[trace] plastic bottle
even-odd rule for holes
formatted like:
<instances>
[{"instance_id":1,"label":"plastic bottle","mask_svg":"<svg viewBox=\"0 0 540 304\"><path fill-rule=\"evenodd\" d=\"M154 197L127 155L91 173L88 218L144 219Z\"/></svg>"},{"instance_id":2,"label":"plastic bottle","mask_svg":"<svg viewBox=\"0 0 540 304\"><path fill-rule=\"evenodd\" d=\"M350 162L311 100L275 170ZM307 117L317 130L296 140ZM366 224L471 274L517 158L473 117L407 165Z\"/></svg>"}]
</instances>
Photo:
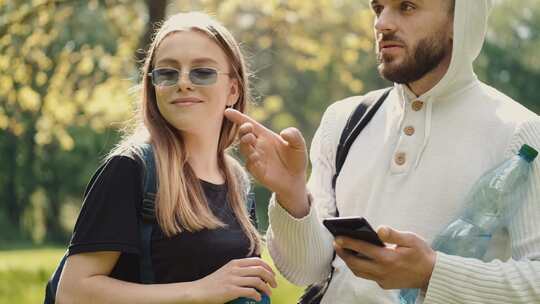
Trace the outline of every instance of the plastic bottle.
<instances>
[{"instance_id":1,"label":"plastic bottle","mask_svg":"<svg viewBox=\"0 0 540 304\"><path fill-rule=\"evenodd\" d=\"M433 249L447 254L479 259L483 258L488 248L489 242L495 230L509 221L518 210L524 200L527 180L532 167L532 163L539 153L535 149L527 145L523 145L517 154L483 175L473 186L466 198L466 202L463 209L458 218L453 221L440 233L435 238L432 245ZM416 300L419 289L402 289L399 296L400 304L413 304Z\"/></svg>"}]
</instances>

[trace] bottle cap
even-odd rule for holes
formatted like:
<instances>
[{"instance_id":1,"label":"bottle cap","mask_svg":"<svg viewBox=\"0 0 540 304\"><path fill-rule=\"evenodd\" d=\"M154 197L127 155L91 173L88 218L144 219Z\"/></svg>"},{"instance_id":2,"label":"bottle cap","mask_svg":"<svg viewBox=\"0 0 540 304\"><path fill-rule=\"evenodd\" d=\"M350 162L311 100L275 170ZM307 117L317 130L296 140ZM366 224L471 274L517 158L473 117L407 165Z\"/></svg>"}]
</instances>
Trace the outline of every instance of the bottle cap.
<instances>
[{"instance_id":1,"label":"bottle cap","mask_svg":"<svg viewBox=\"0 0 540 304\"><path fill-rule=\"evenodd\" d=\"M526 160L527 162L532 163L534 160L538 155L538 151L530 146L526 144L524 144L520 149L518 154Z\"/></svg>"}]
</instances>

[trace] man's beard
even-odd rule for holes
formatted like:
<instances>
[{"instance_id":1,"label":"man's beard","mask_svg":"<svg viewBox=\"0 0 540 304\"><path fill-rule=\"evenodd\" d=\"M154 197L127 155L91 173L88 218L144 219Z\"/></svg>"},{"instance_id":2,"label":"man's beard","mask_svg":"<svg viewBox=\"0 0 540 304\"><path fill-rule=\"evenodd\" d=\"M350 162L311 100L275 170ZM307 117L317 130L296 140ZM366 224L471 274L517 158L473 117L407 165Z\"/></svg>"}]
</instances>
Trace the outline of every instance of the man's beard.
<instances>
[{"instance_id":1,"label":"man's beard","mask_svg":"<svg viewBox=\"0 0 540 304\"><path fill-rule=\"evenodd\" d=\"M398 65L392 64L392 61L396 59L395 55L383 55L380 49L377 57L379 64L378 69L381 76L390 81L401 84L405 84L414 82L422 78L428 73L435 69L447 55L451 47L449 45L451 42L442 30L429 37L424 38L419 41L413 51L413 56L410 55L406 48L403 49L406 51L404 61ZM393 35L383 37L382 41L403 41Z\"/></svg>"}]
</instances>

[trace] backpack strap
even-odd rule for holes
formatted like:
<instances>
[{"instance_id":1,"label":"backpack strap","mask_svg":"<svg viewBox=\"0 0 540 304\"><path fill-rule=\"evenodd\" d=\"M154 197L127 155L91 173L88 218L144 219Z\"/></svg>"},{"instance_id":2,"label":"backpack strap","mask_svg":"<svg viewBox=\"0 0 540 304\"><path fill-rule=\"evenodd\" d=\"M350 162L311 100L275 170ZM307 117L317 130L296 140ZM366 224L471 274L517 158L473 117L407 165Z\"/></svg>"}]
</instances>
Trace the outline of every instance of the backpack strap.
<instances>
[{"instance_id":1,"label":"backpack strap","mask_svg":"<svg viewBox=\"0 0 540 304\"><path fill-rule=\"evenodd\" d=\"M237 182L242 195L243 200L245 205L246 211L252 224L257 228L256 206L256 198L254 190L252 186L251 180L249 176L243 169L239 167L241 165L234 160L232 168L234 175L237 179Z\"/></svg>"},{"instance_id":2,"label":"backpack strap","mask_svg":"<svg viewBox=\"0 0 540 304\"><path fill-rule=\"evenodd\" d=\"M144 167L143 192L144 190L140 211L140 226L139 224L141 243L140 272L140 281L144 284L150 284L154 283L154 274L152 266L151 253L151 239L153 227L156 221L155 214L155 202L157 186L155 161L152 146L149 144L143 144L141 147L141 155Z\"/></svg>"},{"instance_id":3,"label":"backpack strap","mask_svg":"<svg viewBox=\"0 0 540 304\"><path fill-rule=\"evenodd\" d=\"M361 132L367 125L388 96L392 89L393 88L388 88L378 100L374 103L372 98L366 97L360 103L349 118L341 134L340 141L337 148L336 159L336 172L333 177L332 182L332 187L335 191L336 181L346 159L348 153L355 140ZM322 282L310 285L306 289L304 293L299 299L298 304L319 304L327 290L334 273L334 268L331 264L331 269L327 278ZM336 217L339 217L339 211L336 204ZM336 258L336 254L334 250L332 261Z\"/></svg>"},{"instance_id":4,"label":"backpack strap","mask_svg":"<svg viewBox=\"0 0 540 304\"><path fill-rule=\"evenodd\" d=\"M358 136L371 120L382 104L385 101L392 89L393 88L388 88L378 100L374 103L369 103L369 100L365 100L360 103L349 118L341 134L336 155L336 172L333 177L332 184L333 189L335 189L337 178L347 157L349 151L352 145Z\"/></svg>"},{"instance_id":5,"label":"backpack strap","mask_svg":"<svg viewBox=\"0 0 540 304\"><path fill-rule=\"evenodd\" d=\"M45 293L44 304L53 304L55 303L56 291L57 291L60 278L62 272L66 261L68 256L68 251L66 250L59 264L47 283Z\"/></svg>"},{"instance_id":6,"label":"backpack strap","mask_svg":"<svg viewBox=\"0 0 540 304\"><path fill-rule=\"evenodd\" d=\"M254 192L250 191L247 195L246 202L246 209L249 215L250 220L253 225L257 228L258 228L258 222L256 214L256 197Z\"/></svg>"}]
</instances>

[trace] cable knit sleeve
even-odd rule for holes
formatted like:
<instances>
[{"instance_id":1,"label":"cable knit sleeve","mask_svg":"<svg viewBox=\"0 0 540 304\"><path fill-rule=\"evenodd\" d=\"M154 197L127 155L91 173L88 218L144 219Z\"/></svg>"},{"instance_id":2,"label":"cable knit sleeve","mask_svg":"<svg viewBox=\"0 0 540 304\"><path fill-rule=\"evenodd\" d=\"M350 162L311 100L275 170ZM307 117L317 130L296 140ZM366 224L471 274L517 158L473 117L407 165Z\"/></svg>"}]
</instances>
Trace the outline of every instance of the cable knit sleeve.
<instances>
[{"instance_id":1,"label":"cable knit sleeve","mask_svg":"<svg viewBox=\"0 0 540 304\"><path fill-rule=\"evenodd\" d=\"M528 182L526 199L518 212L509 224L508 229L511 238L512 258L505 262L497 260L487 263L476 259L472 259L438 253L435 266L425 299L424 304L466 304L473 303L500 304L515 303L523 304L540 303L540 159L536 159ZM537 117L522 124L516 131L506 152L508 157L517 153L522 144L527 144L540 151L540 119Z\"/></svg>"},{"instance_id":2,"label":"cable knit sleeve","mask_svg":"<svg viewBox=\"0 0 540 304\"><path fill-rule=\"evenodd\" d=\"M310 156L312 171L308 184L308 188L311 194L310 203L310 212L306 217L299 219L294 218L276 202L274 195L272 196L269 207L269 220L270 224L267 233L268 248L277 268L292 283L300 285L306 285L324 280L329 275L333 249L332 243L333 238L322 224L321 219L335 215L335 198L331 180L335 170L335 156L337 144L334 133L340 132L339 126L336 126L336 104L330 106L323 116L320 126L317 130L311 145Z\"/></svg>"}]
</instances>

